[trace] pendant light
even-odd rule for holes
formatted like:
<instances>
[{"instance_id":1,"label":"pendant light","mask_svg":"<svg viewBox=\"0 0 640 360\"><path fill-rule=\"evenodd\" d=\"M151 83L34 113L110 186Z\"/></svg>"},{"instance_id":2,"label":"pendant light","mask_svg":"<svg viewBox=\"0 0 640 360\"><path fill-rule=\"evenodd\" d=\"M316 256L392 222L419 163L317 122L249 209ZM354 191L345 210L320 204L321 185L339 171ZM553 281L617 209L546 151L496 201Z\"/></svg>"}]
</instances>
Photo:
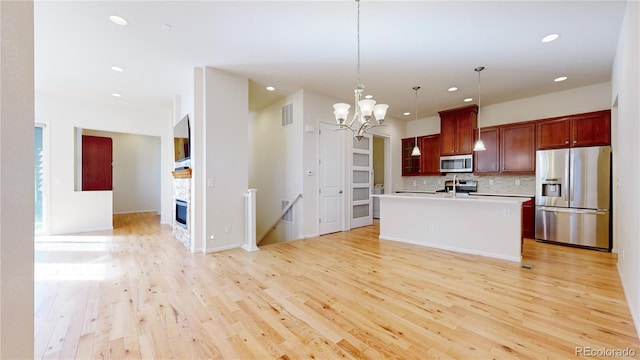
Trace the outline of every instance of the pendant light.
<instances>
[{"instance_id":1,"label":"pendant light","mask_svg":"<svg viewBox=\"0 0 640 360\"><path fill-rule=\"evenodd\" d=\"M419 119L418 118L417 110L418 108L418 99L417 95L418 91L420 88L420 86L416 86L412 88L415 92L415 120ZM415 137L415 144L411 154L411 156L421 156L421 152L418 145L417 137Z\"/></svg>"},{"instance_id":2,"label":"pendant light","mask_svg":"<svg viewBox=\"0 0 640 360\"><path fill-rule=\"evenodd\" d=\"M475 144L473 150L474 151L484 151L487 149L486 148L481 138L481 129L479 125L478 128L478 139ZM485 69L483 68L485 67L481 66L474 69L478 74L478 115L480 111L481 89L480 73Z\"/></svg>"}]
</instances>

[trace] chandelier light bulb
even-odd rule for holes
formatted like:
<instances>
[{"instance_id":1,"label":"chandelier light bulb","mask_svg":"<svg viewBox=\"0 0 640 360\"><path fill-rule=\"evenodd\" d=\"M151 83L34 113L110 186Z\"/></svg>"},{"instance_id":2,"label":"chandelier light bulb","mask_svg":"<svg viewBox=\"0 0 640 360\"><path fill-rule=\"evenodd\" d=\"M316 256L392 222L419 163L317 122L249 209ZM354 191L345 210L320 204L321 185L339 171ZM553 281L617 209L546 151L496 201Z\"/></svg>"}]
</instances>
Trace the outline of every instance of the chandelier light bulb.
<instances>
[{"instance_id":1,"label":"chandelier light bulb","mask_svg":"<svg viewBox=\"0 0 640 360\"><path fill-rule=\"evenodd\" d=\"M374 107L374 115L378 124L381 125L383 124L386 114L388 108L388 104L376 104Z\"/></svg>"},{"instance_id":2,"label":"chandelier light bulb","mask_svg":"<svg viewBox=\"0 0 640 360\"><path fill-rule=\"evenodd\" d=\"M333 105L334 109L334 114L336 118L338 125L343 126L344 126L345 121L347 118L349 113L350 105L345 103L338 103Z\"/></svg>"}]
</instances>

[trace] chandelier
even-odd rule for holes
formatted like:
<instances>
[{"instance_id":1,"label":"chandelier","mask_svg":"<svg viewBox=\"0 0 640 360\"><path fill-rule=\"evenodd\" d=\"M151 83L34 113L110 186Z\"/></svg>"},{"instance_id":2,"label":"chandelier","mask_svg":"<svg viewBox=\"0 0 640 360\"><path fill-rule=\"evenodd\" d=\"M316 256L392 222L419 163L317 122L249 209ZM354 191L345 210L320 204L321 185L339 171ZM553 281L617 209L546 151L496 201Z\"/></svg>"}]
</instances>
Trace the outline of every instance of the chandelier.
<instances>
[{"instance_id":1,"label":"chandelier","mask_svg":"<svg viewBox=\"0 0 640 360\"><path fill-rule=\"evenodd\" d=\"M486 149L484 143L481 138L481 129L479 125L478 127L478 139L474 146L473 151L485 151ZM481 66L474 69L478 74L478 113L479 115L480 107L480 96L481 92L480 83L480 74L483 69L484 71L484 66Z\"/></svg>"},{"instance_id":2,"label":"chandelier","mask_svg":"<svg viewBox=\"0 0 640 360\"><path fill-rule=\"evenodd\" d=\"M372 99L363 99L363 92L365 87L360 81L360 4L359 0L355 0L357 5L357 22L356 26L357 30L357 85L354 91L355 99L355 110L352 118L348 120L350 105L345 103L337 103L333 105L335 118L337 123L341 129L350 129L358 144L363 137L366 131L374 127L383 125L384 120L388 106L387 104L376 104L376 101ZM375 116L375 121L371 118Z\"/></svg>"}]
</instances>

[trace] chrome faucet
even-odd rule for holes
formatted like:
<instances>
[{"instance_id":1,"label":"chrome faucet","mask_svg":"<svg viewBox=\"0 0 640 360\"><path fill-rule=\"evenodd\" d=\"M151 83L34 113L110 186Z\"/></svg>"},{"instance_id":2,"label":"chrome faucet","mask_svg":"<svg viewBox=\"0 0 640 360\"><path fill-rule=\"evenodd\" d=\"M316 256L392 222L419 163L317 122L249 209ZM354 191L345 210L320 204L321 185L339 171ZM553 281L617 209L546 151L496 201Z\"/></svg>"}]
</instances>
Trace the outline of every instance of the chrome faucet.
<instances>
[{"instance_id":1,"label":"chrome faucet","mask_svg":"<svg viewBox=\"0 0 640 360\"><path fill-rule=\"evenodd\" d=\"M459 184L459 180L457 178L457 174L454 174L453 179L453 186L452 190L454 199L456 196L457 191L456 189Z\"/></svg>"}]
</instances>

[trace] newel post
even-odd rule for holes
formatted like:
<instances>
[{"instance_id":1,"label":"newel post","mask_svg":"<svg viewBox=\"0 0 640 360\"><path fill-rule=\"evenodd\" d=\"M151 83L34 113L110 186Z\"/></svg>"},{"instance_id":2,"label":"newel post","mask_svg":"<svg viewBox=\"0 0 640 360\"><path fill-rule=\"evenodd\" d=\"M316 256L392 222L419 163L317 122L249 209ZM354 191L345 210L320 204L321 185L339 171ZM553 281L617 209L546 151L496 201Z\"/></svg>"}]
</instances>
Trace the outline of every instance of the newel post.
<instances>
[{"instance_id":1,"label":"newel post","mask_svg":"<svg viewBox=\"0 0 640 360\"><path fill-rule=\"evenodd\" d=\"M246 201L246 214L245 218L246 222L245 237L245 243L241 247L247 251L255 251L259 250L256 244L256 195L257 189L248 189L244 194Z\"/></svg>"}]
</instances>

